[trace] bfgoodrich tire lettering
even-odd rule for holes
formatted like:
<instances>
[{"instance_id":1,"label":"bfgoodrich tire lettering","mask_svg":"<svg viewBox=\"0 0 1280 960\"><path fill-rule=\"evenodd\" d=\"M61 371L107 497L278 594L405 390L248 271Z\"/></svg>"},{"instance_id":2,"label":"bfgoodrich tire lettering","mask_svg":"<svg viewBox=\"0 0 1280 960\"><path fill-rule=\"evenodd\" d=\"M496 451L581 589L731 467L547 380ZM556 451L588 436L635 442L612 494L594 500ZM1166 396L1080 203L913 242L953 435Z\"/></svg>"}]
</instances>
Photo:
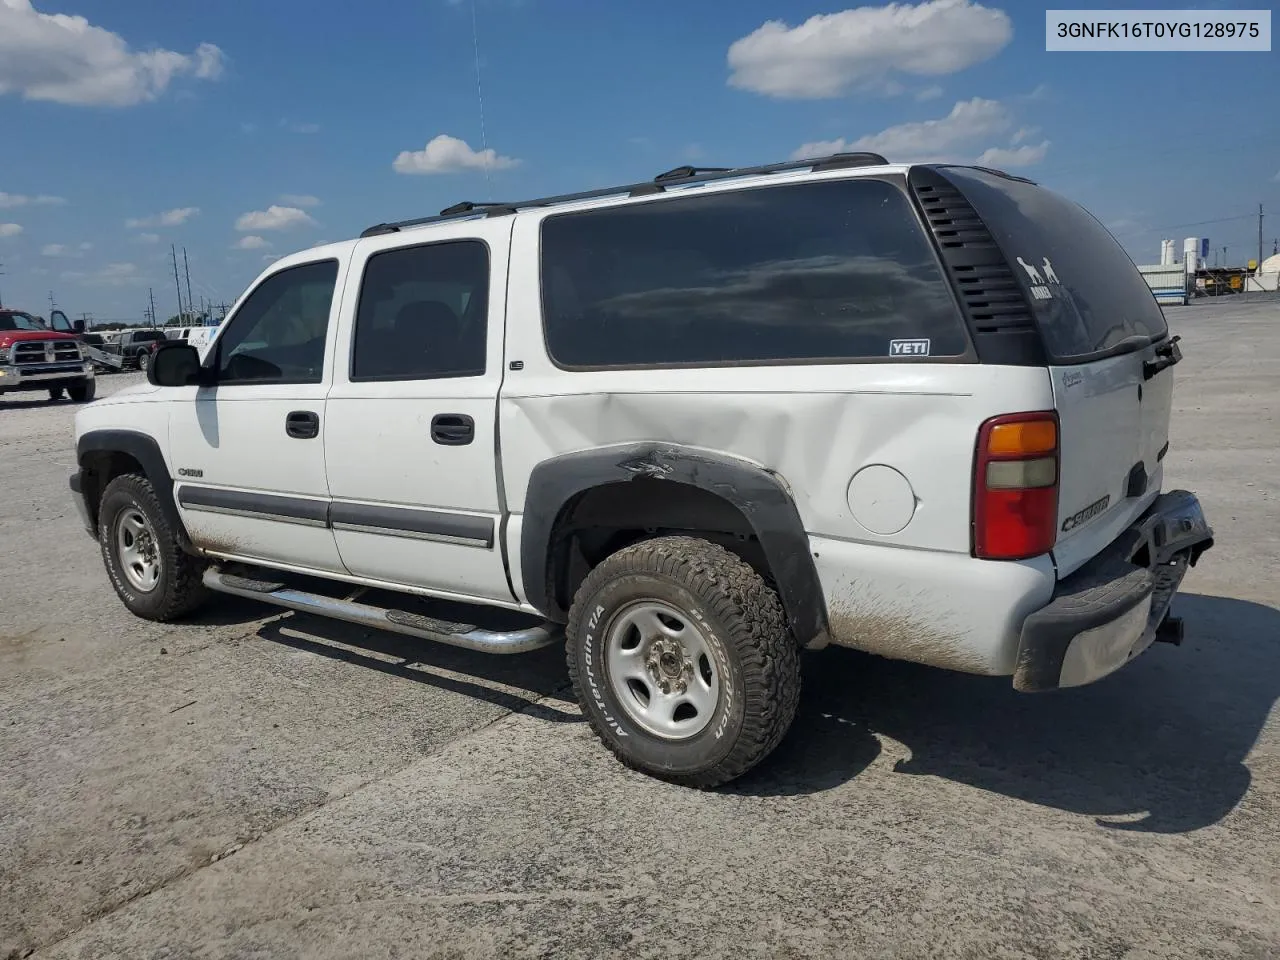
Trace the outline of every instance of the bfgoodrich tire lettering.
<instances>
[{"instance_id":1,"label":"bfgoodrich tire lettering","mask_svg":"<svg viewBox=\"0 0 1280 960\"><path fill-rule=\"evenodd\" d=\"M181 549L174 531L166 519L154 488L148 479L135 473L117 476L108 484L101 498L98 517L98 539L107 573L118 596L132 613L145 619L164 622L176 619L194 610L208 595L201 579L204 563ZM159 569L154 585L145 590L138 586L138 578L125 571L119 527L126 521L136 529L140 518L149 542L147 552Z\"/></svg>"},{"instance_id":2,"label":"bfgoodrich tire lettering","mask_svg":"<svg viewBox=\"0 0 1280 960\"><path fill-rule=\"evenodd\" d=\"M748 564L721 546L694 537L666 537L640 542L613 554L591 571L577 592L568 617L567 664L578 701L595 733L625 765L658 778L692 787L711 788L737 778L760 762L778 745L794 718L801 684L798 647L789 632L778 596ZM604 647L615 619L648 600L675 608L697 629L715 661L719 693L712 717L692 735L677 739L659 737L634 720L611 679Z\"/></svg>"}]
</instances>

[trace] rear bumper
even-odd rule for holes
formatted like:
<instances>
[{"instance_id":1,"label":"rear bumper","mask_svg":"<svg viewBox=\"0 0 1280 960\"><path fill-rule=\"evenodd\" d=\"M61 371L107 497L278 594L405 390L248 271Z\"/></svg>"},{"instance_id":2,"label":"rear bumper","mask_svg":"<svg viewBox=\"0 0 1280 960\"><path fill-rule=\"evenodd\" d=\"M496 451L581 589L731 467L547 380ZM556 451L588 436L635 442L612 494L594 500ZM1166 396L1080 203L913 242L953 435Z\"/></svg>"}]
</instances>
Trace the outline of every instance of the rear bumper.
<instances>
[{"instance_id":1,"label":"rear bumper","mask_svg":"<svg viewBox=\"0 0 1280 960\"><path fill-rule=\"evenodd\" d=\"M1058 584L1048 605L1025 618L1021 633L1013 681L1014 688L1025 692L1042 691L1091 683L1119 669L1151 645L1186 572L1213 543L1213 532L1194 493L1177 490L1163 494L1103 552Z\"/></svg>"}]
</instances>

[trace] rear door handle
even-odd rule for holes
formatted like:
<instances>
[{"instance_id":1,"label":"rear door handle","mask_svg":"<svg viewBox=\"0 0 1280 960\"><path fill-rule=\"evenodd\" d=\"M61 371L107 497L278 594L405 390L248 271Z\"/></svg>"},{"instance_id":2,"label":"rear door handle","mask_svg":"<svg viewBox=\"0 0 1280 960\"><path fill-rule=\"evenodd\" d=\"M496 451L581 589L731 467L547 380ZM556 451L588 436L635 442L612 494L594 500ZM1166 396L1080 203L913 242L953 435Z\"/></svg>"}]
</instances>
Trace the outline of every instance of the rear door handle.
<instances>
[{"instance_id":1,"label":"rear door handle","mask_svg":"<svg viewBox=\"0 0 1280 960\"><path fill-rule=\"evenodd\" d=\"M317 413L310 411L291 411L286 418L286 432L289 437L299 439L312 439L318 435L320 421Z\"/></svg>"},{"instance_id":2,"label":"rear door handle","mask_svg":"<svg viewBox=\"0 0 1280 960\"><path fill-rule=\"evenodd\" d=\"M474 420L471 416L460 414L437 414L431 420L431 436L434 442L444 445L465 445L471 443L475 434Z\"/></svg>"}]
</instances>

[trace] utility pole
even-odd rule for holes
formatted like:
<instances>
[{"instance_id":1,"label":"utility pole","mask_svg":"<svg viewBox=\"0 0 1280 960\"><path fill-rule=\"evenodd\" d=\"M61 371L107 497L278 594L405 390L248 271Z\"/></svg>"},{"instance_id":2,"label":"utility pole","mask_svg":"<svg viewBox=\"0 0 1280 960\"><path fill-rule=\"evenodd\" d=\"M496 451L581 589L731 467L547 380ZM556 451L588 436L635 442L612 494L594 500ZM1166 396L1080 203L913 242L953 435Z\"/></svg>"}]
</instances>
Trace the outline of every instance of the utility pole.
<instances>
[{"instance_id":1,"label":"utility pole","mask_svg":"<svg viewBox=\"0 0 1280 960\"><path fill-rule=\"evenodd\" d=\"M155 311L153 290L150 286L148 290L150 306L149 311L150 322L153 330L155 326Z\"/></svg>"},{"instance_id":2,"label":"utility pole","mask_svg":"<svg viewBox=\"0 0 1280 960\"><path fill-rule=\"evenodd\" d=\"M82 312L82 319L84 326L86 330L90 329L92 320L92 313Z\"/></svg>"},{"instance_id":3,"label":"utility pole","mask_svg":"<svg viewBox=\"0 0 1280 960\"><path fill-rule=\"evenodd\" d=\"M50 307L50 316L56 308L56 303L53 292L51 289L48 296Z\"/></svg>"},{"instance_id":4,"label":"utility pole","mask_svg":"<svg viewBox=\"0 0 1280 960\"><path fill-rule=\"evenodd\" d=\"M1257 262L1260 268L1263 258L1263 206L1260 202L1258 216L1258 258ZM1255 273L1258 271L1255 268Z\"/></svg>"},{"instance_id":5,"label":"utility pole","mask_svg":"<svg viewBox=\"0 0 1280 960\"><path fill-rule=\"evenodd\" d=\"M0 308L4 307L3 306L3 299L0 295ZM0 276L4 276L4 271L0 268ZM2 267L4 263L0 262L0 267Z\"/></svg>"},{"instance_id":6,"label":"utility pole","mask_svg":"<svg viewBox=\"0 0 1280 960\"><path fill-rule=\"evenodd\" d=\"M175 281L175 288L177 293L178 307L178 314L180 318L184 312L181 287L176 260L176 250L173 244L171 244L171 256Z\"/></svg>"},{"instance_id":7,"label":"utility pole","mask_svg":"<svg viewBox=\"0 0 1280 960\"><path fill-rule=\"evenodd\" d=\"M187 295L187 300L188 310L194 314L194 306L192 297L191 286L189 271L189 267L186 250L184 245L184 270L186 275Z\"/></svg>"}]
</instances>

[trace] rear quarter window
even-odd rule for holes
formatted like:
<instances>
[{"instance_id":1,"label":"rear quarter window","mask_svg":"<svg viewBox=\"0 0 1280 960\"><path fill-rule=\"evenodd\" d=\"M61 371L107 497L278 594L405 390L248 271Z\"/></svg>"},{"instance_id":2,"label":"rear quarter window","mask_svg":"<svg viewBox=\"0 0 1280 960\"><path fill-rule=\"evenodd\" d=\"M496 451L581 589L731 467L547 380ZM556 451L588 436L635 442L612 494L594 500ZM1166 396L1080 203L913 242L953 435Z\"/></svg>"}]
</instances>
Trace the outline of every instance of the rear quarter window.
<instances>
[{"instance_id":1,"label":"rear quarter window","mask_svg":"<svg viewBox=\"0 0 1280 960\"><path fill-rule=\"evenodd\" d=\"M562 367L585 368L961 357L970 350L966 332L934 252L904 192L888 181L845 179L672 197L639 204L550 216L542 223L541 272L546 343L552 359Z\"/></svg>"},{"instance_id":2,"label":"rear quarter window","mask_svg":"<svg viewBox=\"0 0 1280 960\"><path fill-rule=\"evenodd\" d=\"M969 168L953 167L939 171L960 190L984 222L1024 290L1050 358L1057 362L1080 362L1106 354L1123 341L1136 337L1156 340L1168 333L1164 316L1151 291L1125 250L1095 217L1078 204L1042 186Z\"/></svg>"}]
</instances>

